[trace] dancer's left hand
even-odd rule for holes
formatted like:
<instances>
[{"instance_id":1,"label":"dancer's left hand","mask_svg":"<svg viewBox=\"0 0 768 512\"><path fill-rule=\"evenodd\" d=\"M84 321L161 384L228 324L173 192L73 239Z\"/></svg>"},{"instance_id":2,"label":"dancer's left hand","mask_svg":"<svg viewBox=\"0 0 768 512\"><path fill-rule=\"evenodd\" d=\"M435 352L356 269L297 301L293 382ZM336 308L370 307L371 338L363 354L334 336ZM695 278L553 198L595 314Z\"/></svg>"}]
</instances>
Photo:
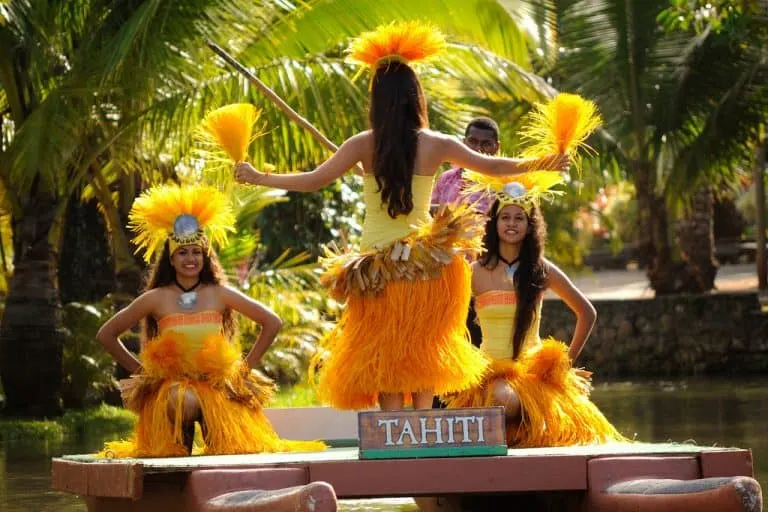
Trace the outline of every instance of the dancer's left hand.
<instances>
[{"instance_id":1,"label":"dancer's left hand","mask_svg":"<svg viewBox=\"0 0 768 512\"><path fill-rule=\"evenodd\" d=\"M256 169L248 162L240 162L235 165L234 175L237 183L256 185L261 183L266 175Z\"/></svg>"}]
</instances>

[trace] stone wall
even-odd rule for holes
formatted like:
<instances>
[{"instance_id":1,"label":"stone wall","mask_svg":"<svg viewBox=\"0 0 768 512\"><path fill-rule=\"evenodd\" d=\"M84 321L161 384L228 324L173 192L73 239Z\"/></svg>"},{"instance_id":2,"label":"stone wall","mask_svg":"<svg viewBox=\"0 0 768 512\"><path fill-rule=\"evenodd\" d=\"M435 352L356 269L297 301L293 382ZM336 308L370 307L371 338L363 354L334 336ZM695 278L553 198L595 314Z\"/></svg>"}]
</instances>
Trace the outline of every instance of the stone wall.
<instances>
[{"instance_id":1,"label":"stone wall","mask_svg":"<svg viewBox=\"0 0 768 512\"><path fill-rule=\"evenodd\" d=\"M597 300L593 302L598 313L596 326L576 364L597 372L598 377L624 378L649 377L683 377L699 375L746 375L768 372L768 313L760 313L760 305L756 293L719 293L710 295L678 296L630 300ZM544 304L541 331L542 337L552 336L569 343L575 324L575 316L561 300L547 299Z\"/></svg>"}]
</instances>

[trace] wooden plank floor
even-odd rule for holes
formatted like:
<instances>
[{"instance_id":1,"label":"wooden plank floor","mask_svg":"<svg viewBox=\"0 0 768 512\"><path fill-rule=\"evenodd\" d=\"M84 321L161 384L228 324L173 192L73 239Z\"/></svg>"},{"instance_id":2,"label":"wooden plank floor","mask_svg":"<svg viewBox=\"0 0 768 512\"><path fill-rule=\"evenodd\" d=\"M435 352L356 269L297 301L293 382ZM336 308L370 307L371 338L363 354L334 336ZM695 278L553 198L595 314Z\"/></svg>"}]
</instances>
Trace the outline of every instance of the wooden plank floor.
<instances>
[{"instance_id":1,"label":"wooden plank floor","mask_svg":"<svg viewBox=\"0 0 768 512\"><path fill-rule=\"evenodd\" d=\"M257 467L280 465L309 464L327 462L347 462L358 461L358 448L332 448L322 452L268 453L241 455L225 455L164 458L112 459L97 458L92 455L64 455L57 460L83 463L142 464L144 474L186 471L202 468ZM589 458L601 456L653 456L676 455L696 455L704 451L728 451L732 448L701 446L689 444L665 443L617 443L610 444L583 446L537 448L520 448L508 450L506 457L521 458L559 456L577 456ZM428 459L433 461L442 459Z\"/></svg>"}]
</instances>

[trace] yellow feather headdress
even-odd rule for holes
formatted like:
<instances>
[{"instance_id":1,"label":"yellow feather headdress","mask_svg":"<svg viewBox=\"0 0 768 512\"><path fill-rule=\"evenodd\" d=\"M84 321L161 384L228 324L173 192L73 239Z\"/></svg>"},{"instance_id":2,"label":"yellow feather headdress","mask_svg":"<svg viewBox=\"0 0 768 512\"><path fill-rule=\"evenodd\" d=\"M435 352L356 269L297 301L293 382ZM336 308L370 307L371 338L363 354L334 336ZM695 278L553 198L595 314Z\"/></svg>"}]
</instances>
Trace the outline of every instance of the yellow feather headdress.
<instances>
[{"instance_id":1,"label":"yellow feather headdress","mask_svg":"<svg viewBox=\"0 0 768 512\"><path fill-rule=\"evenodd\" d=\"M445 39L441 32L433 26L419 21L402 21L380 26L373 31L363 33L352 41L349 51L349 60L366 65L374 71L382 64L393 62L402 62L407 63L424 60L437 54L445 48Z\"/></svg>"},{"instance_id":2,"label":"yellow feather headdress","mask_svg":"<svg viewBox=\"0 0 768 512\"><path fill-rule=\"evenodd\" d=\"M564 182L564 178L559 173L548 171L533 171L513 176L490 176L467 170L464 175L471 184L466 188L466 193L483 192L493 192L500 202L499 209L511 205L519 206L529 215L532 208L539 205L542 199L551 200L564 192L551 188Z\"/></svg>"},{"instance_id":3,"label":"yellow feather headdress","mask_svg":"<svg viewBox=\"0 0 768 512\"><path fill-rule=\"evenodd\" d=\"M210 186L182 186L175 184L166 184L153 187L136 199L129 215L129 228L136 233L133 241L139 250L143 249L145 261L151 262L154 254L161 251L165 240L169 239L171 255L181 245L198 245L209 248L208 242L220 244L226 241L227 233L234 230L235 218L227 199L217 188Z\"/></svg>"}]
</instances>

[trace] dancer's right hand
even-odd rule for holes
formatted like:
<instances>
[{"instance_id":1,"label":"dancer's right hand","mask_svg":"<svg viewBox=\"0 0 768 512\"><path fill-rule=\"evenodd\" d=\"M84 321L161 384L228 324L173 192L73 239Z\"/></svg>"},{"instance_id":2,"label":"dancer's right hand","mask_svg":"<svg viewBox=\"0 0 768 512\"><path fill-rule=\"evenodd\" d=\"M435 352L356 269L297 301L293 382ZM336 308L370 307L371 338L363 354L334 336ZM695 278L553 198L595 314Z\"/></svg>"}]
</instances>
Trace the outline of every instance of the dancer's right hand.
<instances>
[{"instance_id":1,"label":"dancer's right hand","mask_svg":"<svg viewBox=\"0 0 768 512\"><path fill-rule=\"evenodd\" d=\"M235 178L238 183L257 185L262 181L265 174L257 170L248 162L240 162L235 165L234 174Z\"/></svg>"},{"instance_id":2,"label":"dancer's right hand","mask_svg":"<svg viewBox=\"0 0 768 512\"><path fill-rule=\"evenodd\" d=\"M545 169L557 172L567 172L570 170L571 162L571 157L565 153L555 154L544 157L544 161L546 161L546 165Z\"/></svg>"}]
</instances>

